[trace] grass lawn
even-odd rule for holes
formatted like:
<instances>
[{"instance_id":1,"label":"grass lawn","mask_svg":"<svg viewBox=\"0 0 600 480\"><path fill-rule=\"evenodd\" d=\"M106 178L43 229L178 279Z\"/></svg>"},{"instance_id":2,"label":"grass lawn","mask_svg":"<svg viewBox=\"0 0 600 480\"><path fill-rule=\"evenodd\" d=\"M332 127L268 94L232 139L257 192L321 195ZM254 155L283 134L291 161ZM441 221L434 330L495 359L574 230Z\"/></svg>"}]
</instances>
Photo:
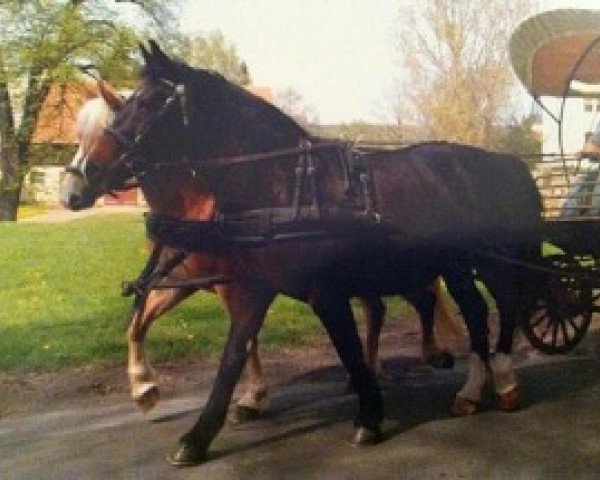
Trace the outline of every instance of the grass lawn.
<instances>
[{"instance_id":1,"label":"grass lawn","mask_svg":"<svg viewBox=\"0 0 600 480\"><path fill-rule=\"evenodd\" d=\"M67 223L47 224L0 223L0 370L51 370L70 365L123 363L126 353L123 322L132 300L120 297L120 282L137 276L146 259L142 218L138 215L117 214L92 217ZM208 293L198 293L155 323L148 338L149 350L153 361L188 355L214 353L221 350L228 327L228 321L216 297ZM307 306L280 296L272 306L261 334L263 345L272 347L309 344L324 331ZM400 300L392 300L388 317L396 317L408 307Z\"/></svg>"},{"instance_id":2,"label":"grass lawn","mask_svg":"<svg viewBox=\"0 0 600 480\"><path fill-rule=\"evenodd\" d=\"M47 205L41 204L36 203L34 204L21 204L18 209L17 214L17 219L21 220L26 218L45 213L48 209Z\"/></svg>"}]
</instances>

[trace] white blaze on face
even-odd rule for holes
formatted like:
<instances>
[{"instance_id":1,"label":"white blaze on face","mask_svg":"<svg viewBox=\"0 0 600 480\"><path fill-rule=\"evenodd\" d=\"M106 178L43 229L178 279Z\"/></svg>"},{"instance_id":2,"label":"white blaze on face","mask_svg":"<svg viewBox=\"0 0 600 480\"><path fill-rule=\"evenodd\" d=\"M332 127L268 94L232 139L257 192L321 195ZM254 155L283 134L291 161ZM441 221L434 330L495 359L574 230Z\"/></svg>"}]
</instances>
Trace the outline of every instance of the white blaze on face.
<instances>
[{"instance_id":1,"label":"white blaze on face","mask_svg":"<svg viewBox=\"0 0 600 480\"><path fill-rule=\"evenodd\" d=\"M95 199L87 193L88 183L84 175L89 157L104 131L112 122L114 118L114 113L108 104L101 98L96 98L86 102L78 115L76 126L79 143L78 149L70 164L72 171L67 170L60 184L59 193L60 203L67 208L77 210L92 206Z\"/></svg>"}]
</instances>

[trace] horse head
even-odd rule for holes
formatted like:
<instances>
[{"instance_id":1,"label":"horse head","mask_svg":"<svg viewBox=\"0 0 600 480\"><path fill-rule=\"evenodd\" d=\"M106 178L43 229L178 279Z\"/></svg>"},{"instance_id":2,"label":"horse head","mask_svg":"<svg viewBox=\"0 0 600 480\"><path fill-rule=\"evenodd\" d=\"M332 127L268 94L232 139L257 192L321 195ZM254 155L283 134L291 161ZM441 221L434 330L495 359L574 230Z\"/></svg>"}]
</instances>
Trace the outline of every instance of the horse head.
<instances>
[{"instance_id":1,"label":"horse head","mask_svg":"<svg viewBox=\"0 0 600 480\"><path fill-rule=\"evenodd\" d=\"M123 99L105 82L101 80L97 84L99 96L86 101L79 112L76 122L76 133L78 140L78 148L72 160L66 169L66 174L60 186L59 198L62 205L73 210L79 210L93 206L100 193L92 180L99 174L98 167L92 159L92 155L100 146L104 131L114 120L115 112L123 105Z\"/></svg>"},{"instance_id":2,"label":"horse head","mask_svg":"<svg viewBox=\"0 0 600 480\"><path fill-rule=\"evenodd\" d=\"M218 157L265 152L279 148L297 146L298 138L309 136L297 123L273 106L212 71L194 68L168 57L152 40L149 49L140 47L144 63L139 89L123 103L116 104L108 89L99 89L105 105L113 114L112 122L91 122L82 114L80 129L86 134L81 139L80 150L67 170L61 201L69 208L78 209L90 207L100 195L122 188L128 181L134 179L141 184L147 199L153 208L153 195L159 182L164 193L166 183L184 189L205 195L216 184L220 183L217 172L207 183L201 184L208 177L202 167L202 160ZM187 200L170 196L169 203L183 203ZM86 133L91 129L85 123L94 123L93 135ZM180 204L179 213L187 209ZM198 203L193 199L189 204Z\"/></svg>"}]
</instances>

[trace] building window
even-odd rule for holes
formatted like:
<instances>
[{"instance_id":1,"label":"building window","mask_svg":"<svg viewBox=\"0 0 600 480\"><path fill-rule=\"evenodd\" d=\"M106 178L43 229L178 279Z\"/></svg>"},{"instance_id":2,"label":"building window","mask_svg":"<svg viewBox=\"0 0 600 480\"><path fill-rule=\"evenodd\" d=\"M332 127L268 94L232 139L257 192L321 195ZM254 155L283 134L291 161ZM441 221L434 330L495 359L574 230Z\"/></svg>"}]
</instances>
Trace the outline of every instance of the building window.
<instances>
[{"instance_id":1,"label":"building window","mask_svg":"<svg viewBox=\"0 0 600 480\"><path fill-rule=\"evenodd\" d=\"M30 180L31 184L42 185L44 184L45 178L45 172L43 171L38 170L34 170L30 172Z\"/></svg>"},{"instance_id":2,"label":"building window","mask_svg":"<svg viewBox=\"0 0 600 480\"><path fill-rule=\"evenodd\" d=\"M586 112L600 112L600 99L593 99L587 98L583 100L583 105L585 113Z\"/></svg>"}]
</instances>

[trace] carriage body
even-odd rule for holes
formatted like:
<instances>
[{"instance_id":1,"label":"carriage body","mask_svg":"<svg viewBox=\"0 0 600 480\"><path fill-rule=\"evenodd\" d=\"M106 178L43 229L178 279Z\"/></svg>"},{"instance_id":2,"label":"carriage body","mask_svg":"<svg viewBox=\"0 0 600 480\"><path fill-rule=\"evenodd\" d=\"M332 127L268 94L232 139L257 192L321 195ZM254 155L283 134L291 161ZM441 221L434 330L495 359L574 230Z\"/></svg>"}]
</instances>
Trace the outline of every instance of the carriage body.
<instances>
[{"instance_id":1,"label":"carriage body","mask_svg":"<svg viewBox=\"0 0 600 480\"><path fill-rule=\"evenodd\" d=\"M591 322L593 314L600 311L596 301L600 295L600 163L600 147L593 147L582 134L581 145L585 152L564 152L563 126L572 119L565 118L566 102L571 98L600 99L600 10L578 9L558 9L537 14L522 22L514 31L509 46L511 61L516 75L533 99L556 124L558 144L557 151L545 153L530 161L532 172L543 201L543 237L548 246L540 270L544 271L531 314L523 324L523 331L534 346L548 354L564 353L572 349L583 337ZM545 101L549 97L560 98L559 111L550 110Z\"/></svg>"}]
</instances>

